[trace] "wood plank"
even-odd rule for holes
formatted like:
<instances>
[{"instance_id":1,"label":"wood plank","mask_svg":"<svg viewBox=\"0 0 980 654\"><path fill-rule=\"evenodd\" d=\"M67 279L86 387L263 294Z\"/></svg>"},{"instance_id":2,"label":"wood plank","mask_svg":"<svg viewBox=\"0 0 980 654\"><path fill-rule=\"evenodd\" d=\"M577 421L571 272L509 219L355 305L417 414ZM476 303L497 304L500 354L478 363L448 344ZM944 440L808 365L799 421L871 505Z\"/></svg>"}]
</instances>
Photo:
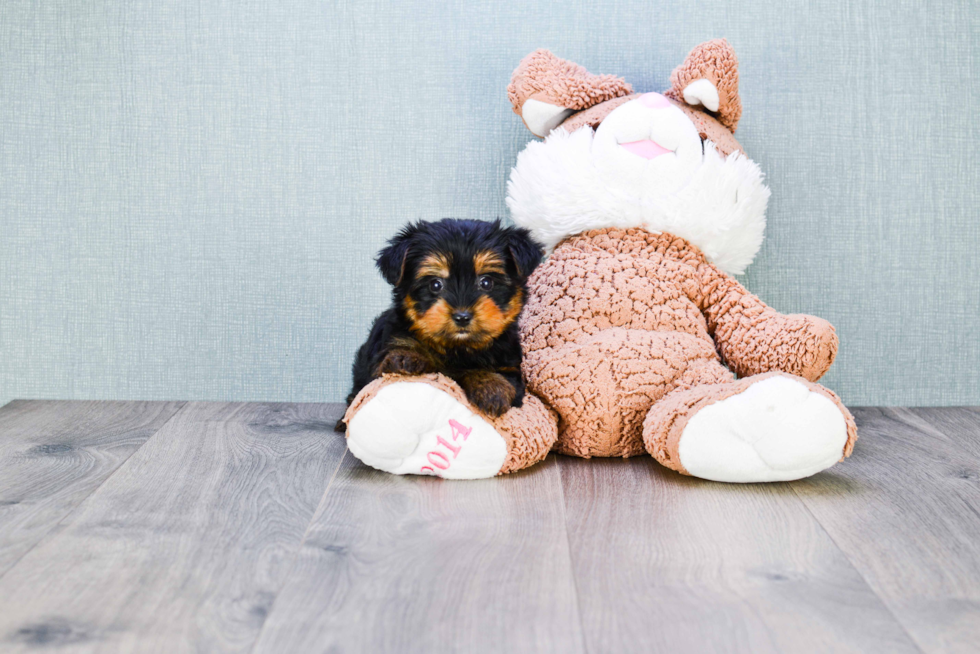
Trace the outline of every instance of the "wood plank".
<instances>
[{"instance_id":1,"label":"wood plank","mask_svg":"<svg viewBox=\"0 0 980 654\"><path fill-rule=\"evenodd\" d=\"M528 470L494 479L452 483L430 478L394 476L368 469L348 454L336 480L312 524L296 564L267 621L255 651L259 653L302 652L557 652L565 654L583 651L574 584L571 578L558 471L553 457Z\"/></svg>"},{"instance_id":2,"label":"wood plank","mask_svg":"<svg viewBox=\"0 0 980 654\"><path fill-rule=\"evenodd\" d=\"M48 535L87 497L97 488L182 406L182 402L13 401L0 410L0 577L39 542Z\"/></svg>"},{"instance_id":3,"label":"wood plank","mask_svg":"<svg viewBox=\"0 0 980 654\"><path fill-rule=\"evenodd\" d=\"M855 408L860 437L850 461L814 478L795 483L794 489L924 652L976 652L980 636L980 471L977 459L935 428L923 428L923 419L907 409Z\"/></svg>"},{"instance_id":4,"label":"wood plank","mask_svg":"<svg viewBox=\"0 0 980 654\"><path fill-rule=\"evenodd\" d=\"M913 425L925 432L931 429L941 433L952 442L959 446L976 462L980 461L980 412L977 407L918 407L909 409L902 417L911 419L912 415L920 420Z\"/></svg>"},{"instance_id":5,"label":"wood plank","mask_svg":"<svg viewBox=\"0 0 980 654\"><path fill-rule=\"evenodd\" d=\"M79 507L69 526L31 551L0 580L0 643L4 652L20 652L55 646L70 652L249 652L319 501L346 450L346 442L331 430L342 409L341 405L225 404L191 403L175 416Z\"/></svg>"},{"instance_id":6,"label":"wood plank","mask_svg":"<svg viewBox=\"0 0 980 654\"><path fill-rule=\"evenodd\" d=\"M786 484L728 485L685 477L661 467L650 457L639 457L627 460L560 458L572 560L588 651L615 652L918 652L906 633Z\"/></svg>"}]
</instances>

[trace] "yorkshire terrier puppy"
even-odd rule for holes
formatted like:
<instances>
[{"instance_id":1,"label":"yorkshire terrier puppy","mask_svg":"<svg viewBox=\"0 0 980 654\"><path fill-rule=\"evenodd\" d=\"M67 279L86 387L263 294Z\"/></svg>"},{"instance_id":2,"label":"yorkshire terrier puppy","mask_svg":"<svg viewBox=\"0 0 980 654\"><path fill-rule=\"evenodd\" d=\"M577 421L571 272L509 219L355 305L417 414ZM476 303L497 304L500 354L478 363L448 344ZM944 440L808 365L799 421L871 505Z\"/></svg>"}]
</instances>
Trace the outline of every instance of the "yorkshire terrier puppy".
<instances>
[{"instance_id":1,"label":"yorkshire terrier puppy","mask_svg":"<svg viewBox=\"0 0 980 654\"><path fill-rule=\"evenodd\" d=\"M482 221L447 219L436 222L420 221L403 229L378 255L376 263L383 277L393 288L393 305L375 320L366 342L359 348L353 366L353 389L347 399L348 406L365 385L383 374L393 373L415 375L440 372L457 382L471 403L490 416L500 416L512 406L521 407L525 388L521 372L521 348L516 321L525 303L527 279L542 259L542 246L531 239L527 230ZM342 420L337 423L338 432L346 428Z\"/></svg>"}]
</instances>

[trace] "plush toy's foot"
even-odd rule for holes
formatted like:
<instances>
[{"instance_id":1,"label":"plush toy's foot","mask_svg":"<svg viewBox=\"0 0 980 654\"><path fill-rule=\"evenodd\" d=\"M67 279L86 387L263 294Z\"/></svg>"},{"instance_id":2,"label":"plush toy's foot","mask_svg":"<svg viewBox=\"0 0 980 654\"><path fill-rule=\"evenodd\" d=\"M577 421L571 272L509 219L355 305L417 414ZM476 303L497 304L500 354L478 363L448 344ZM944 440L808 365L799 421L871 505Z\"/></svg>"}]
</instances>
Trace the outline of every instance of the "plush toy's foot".
<instances>
[{"instance_id":1,"label":"plush toy's foot","mask_svg":"<svg viewBox=\"0 0 980 654\"><path fill-rule=\"evenodd\" d=\"M466 400L465 395L451 380L440 375L427 375L419 377L393 377L377 380L365 388L351 405L346 415L348 446L352 454L369 466L391 473L433 475L449 479L473 479L490 477L525 467L544 458L558 435L555 417L534 396L526 396L523 408L509 410L504 416L495 419L478 413Z\"/></svg>"},{"instance_id":2,"label":"plush toy's foot","mask_svg":"<svg viewBox=\"0 0 980 654\"><path fill-rule=\"evenodd\" d=\"M761 482L794 480L810 476L827 468L850 454L857 433L853 417L831 391L798 377L779 373L770 373L728 383L700 386L671 393L652 407L644 423L644 442L651 454L666 466L692 476L723 482Z\"/></svg>"},{"instance_id":3,"label":"plush toy's foot","mask_svg":"<svg viewBox=\"0 0 980 654\"><path fill-rule=\"evenodd\" d=\"M489 424L451 396L428 384L404 381L386 385L352 417L348 431L348 446L352 454L369 466L395 474L428 474L454 479L490 478L499 472L506 457L506 441Z\"/></svg>"}]
</instances>

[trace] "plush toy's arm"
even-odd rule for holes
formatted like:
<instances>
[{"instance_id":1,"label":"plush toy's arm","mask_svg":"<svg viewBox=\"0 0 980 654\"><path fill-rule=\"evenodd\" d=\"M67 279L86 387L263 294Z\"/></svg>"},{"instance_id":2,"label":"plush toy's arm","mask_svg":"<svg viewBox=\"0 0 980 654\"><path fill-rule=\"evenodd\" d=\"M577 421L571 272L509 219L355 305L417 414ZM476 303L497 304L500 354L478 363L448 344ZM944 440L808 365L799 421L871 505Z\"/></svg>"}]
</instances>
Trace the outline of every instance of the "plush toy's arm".
<instances>
[{"instance_id":1,"label":"plush toy's arm","mask_svg":"<svg viewBox=\"0 0 980 654\"><path fill-rule=\"evenodd\" d=\"M748 291L734 279L710 264L703 264L699 269L701 307L720 354L728 366L740 377L772 371L780 371L800 376L810 381L816 381L828 370L837 353L838 341L833 325L820 318L802 314L785 315L778 313Z\"/></svg>"}]
</instances>

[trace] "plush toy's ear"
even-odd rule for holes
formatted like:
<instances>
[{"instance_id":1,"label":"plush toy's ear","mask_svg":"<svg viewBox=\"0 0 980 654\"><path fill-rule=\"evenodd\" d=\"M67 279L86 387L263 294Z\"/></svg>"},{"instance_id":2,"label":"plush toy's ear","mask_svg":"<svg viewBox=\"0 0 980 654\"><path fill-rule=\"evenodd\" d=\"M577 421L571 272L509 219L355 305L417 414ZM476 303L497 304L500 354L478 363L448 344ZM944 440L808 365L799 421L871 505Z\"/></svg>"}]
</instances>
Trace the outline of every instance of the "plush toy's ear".
<instances>
[{"instance_id":1,"label":"plush toy's ear","mask_svg":"<svg viewBox=\"0 0 980 654\"><path fill-rule=\"evenodd\" d=\"M420 222L406 226L394 237L389 240L387 246L378 253L376 260L376 265L386 282L393 286L399 285L404 275L406 262L414 237L423 229L424 223Z\"/></svg>"},{"instance_id":2,"label":"plush toy's ear","mask_svg":"<svg viewBox=\"0 0 980 654\"><path fill-rule=\"evenodd\" d=\"M736 130L742 111L741 101L738 92L738 62L733 47L724 39L715 39L701 44L693 49L682 64L674 70L671 76L672 89L665 94L676 100L692 106L700 105L715 114L719 122L732 132Z\"/></svg>"},{"instance_id":3,"label":"plush toy's ear","mask_svg":"<svg viewBox=\"0 0 980 654\"><path fill-rule=\"evenodd\" d=\"M582 66L559 58L547 50L539 49L525 57L514 71L507 92L515 113L521 116L529 130L535 135L543 138L573 113L614 98L632 94L632 87L621 78L611 75L593 75Z\"/></svg>"},{"instance_id":4,"label":"plush toy's ear","mask_svg":"<svg viewBox=\"0 0 980 654\"><path fill-rule=\"evenodd\" d=\"M540 244L533 240L528 230L523 228L510 228L508 238L508 249L518 276L525 281L541 262L543 255L543 248Z\"/></svg>"}]
</instances>

